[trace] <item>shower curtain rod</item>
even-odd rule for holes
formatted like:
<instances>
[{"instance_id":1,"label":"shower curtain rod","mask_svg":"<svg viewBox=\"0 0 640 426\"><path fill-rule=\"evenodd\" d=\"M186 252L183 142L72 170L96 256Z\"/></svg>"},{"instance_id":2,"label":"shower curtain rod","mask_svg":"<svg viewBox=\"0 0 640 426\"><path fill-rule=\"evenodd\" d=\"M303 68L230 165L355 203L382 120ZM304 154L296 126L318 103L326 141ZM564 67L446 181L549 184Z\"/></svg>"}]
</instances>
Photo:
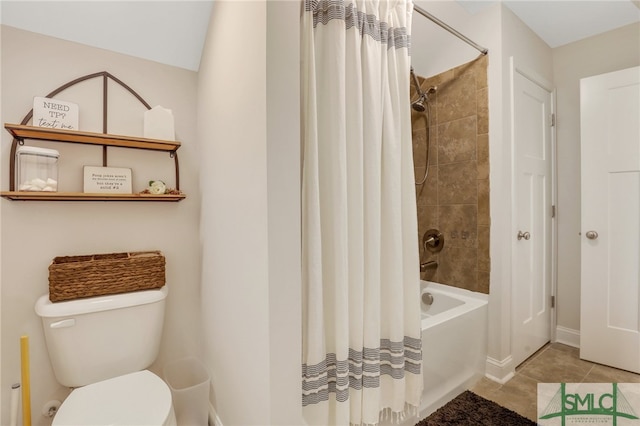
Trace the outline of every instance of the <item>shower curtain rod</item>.
<instances>
[{"instance_id":1,"label":"shower curtain rod","mask_svg":"<svg viewBox=\"0 0 640 426\"><path fill-rule=\"evenodd\" d=\"M484 55L488 54L488 49L479 45L470 39L448 25L423 9L418 6L414 4L414 10L441 27L462 40L471 46L478 50Z\"/></svg>"}]
</instances>

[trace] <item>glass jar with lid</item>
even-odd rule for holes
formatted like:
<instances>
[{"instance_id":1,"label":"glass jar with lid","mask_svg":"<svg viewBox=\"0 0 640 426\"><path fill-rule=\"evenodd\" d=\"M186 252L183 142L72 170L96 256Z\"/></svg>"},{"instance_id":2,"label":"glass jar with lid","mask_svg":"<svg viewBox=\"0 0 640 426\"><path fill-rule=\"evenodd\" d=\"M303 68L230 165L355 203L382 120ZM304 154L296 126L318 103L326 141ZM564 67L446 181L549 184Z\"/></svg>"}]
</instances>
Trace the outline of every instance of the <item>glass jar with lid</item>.
<instances>
[{"instance_id":1,"label":"glass jar with lid","mask_svg":"<svg viewBox=\"0 0 640 426\"><path fill-rule=\"evenodd\" d=\"M20 146L16 151L16 188L20 191L29 191L56 192L58 189L58 169L57 165L59 157L59 153L57 150L30 146Z\"/></svg>"}]
</instances>

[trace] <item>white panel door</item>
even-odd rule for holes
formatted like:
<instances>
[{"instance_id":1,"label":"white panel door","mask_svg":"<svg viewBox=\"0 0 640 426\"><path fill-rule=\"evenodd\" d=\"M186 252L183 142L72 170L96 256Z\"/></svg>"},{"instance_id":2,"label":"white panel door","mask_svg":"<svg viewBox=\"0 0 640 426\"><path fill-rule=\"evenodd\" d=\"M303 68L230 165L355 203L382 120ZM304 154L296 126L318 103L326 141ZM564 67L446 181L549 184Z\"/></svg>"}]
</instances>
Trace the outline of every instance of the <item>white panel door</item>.
<instances>
[{"instance_id":1,"label":"white panel door","mask_svg":"<svg viewBox=\"0 0 640 426\"><path fill-rule=\"evenodd\" d=\"M551 93L528 78L515 70L514 75L514 116L513 120L514 140L514 196L515 204L514 215L513 246L512 327L512 356L515 365L518 365L549 341L551 330L551 282L552 278L551 249L552 236L551 215L552 190Z\"/></svg>"},{"instance_id":2,"label":"white panel door","mask_svg":"<svg viewBox=\"0 0 640 426\"><path fill-rule=\"evenodd\" d=\"M581 194L582 198L581 287L581 358L634 372L640 373L640 130L640 66L581 80Z\"/></svg>"}]
</instances>

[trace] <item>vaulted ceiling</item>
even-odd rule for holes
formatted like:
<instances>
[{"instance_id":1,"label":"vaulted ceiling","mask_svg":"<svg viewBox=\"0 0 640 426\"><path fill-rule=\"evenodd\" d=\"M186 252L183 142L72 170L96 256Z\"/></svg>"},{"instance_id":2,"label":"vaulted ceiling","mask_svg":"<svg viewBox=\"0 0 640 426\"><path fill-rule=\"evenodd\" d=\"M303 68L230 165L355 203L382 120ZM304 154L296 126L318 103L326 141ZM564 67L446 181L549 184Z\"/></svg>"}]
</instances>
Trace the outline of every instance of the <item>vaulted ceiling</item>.
<instances>
[{"instance_id":1,"label":"vaulted ceiling","mask_svg":"<svg viewBox=\"0 0 640 426\"><path fill-rule=\"evenodd\" d=\"M1 22L11 26L85 44L197 71L213 4L212 0L182 1L21 1L1 0ZM534 1L506 0L505 4L552 48L623 26L640 20L640 0L538 0ZM496 3L496 1L466 0L457 0L468 12L474 14Z\"/></svg>"}]
</instances>

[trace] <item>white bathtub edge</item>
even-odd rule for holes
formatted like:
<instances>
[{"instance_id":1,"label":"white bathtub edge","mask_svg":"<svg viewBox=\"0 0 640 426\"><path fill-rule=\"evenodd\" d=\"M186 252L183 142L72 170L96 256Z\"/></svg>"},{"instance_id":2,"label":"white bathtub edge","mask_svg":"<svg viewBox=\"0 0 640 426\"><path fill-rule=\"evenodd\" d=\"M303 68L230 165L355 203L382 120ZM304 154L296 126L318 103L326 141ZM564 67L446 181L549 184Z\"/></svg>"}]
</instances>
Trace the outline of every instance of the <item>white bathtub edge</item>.
<instances>
[{"instance_id":1,"label":"white bathtub edge","mask_svg":"<svg viewBox=\"0 0 640 426\"><path fill-rule=\"evenodd\" d=\"M430 317L422 318L421 323L422 330L433 327L457 317L465 314L488 304L488 295L437 283L422 281L423 286L426 282L426 286L423 291L425 290L435 295L442 294L450 296L464 302L463 304L438 314Z\"/></svg>"},{"instance_id":2,"label":"white bathtub edge","mask_svg":"<svg viewBox=\"0 0 640 426\"><path fill-rule=\"evenodd\" d=\"M475 292L465 289L443 284L427 281L421 281L422 284L426 284L427 289L434 289L449 293L467 298L470 298L476 300L480 300L488 302L489 298L489 295L483 293Z\"/></svg>"}]
</instances>

